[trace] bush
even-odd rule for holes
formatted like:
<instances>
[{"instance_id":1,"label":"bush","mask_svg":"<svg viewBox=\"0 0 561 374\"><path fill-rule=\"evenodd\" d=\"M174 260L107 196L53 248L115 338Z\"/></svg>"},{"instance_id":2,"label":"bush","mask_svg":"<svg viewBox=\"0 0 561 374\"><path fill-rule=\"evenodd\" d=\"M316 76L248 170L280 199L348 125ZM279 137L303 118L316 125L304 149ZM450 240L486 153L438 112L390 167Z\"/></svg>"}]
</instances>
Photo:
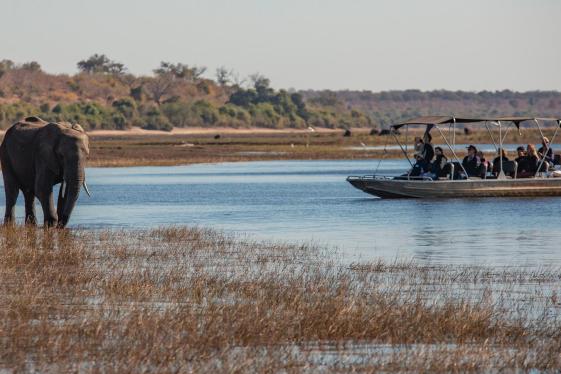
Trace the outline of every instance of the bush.
<instances>
[{"instance_id":1,"label":"bush","mask_svg":"<svg viewBox=\"0 0 561 374\"><path fill-rule=\"evenodd\" d=\"M191 105L183 102L169 102L164 104L160 107L162 112L173 125L177 127L185 127L189 125L190 119L192 115L191 110Z\"/></svg>"},{"instance_id":2,"label":"bush","mask_svg":"<svg viewBox=\"0 0 561 374\"><path fill-rule=\"evenodd\" d=\"M217 109L213 105L208 102L204 100L199 100L193 104L192 110L196 117L200 118L201 122L204 126L211 125L215 124L219 119L219 113Z\"/></svg>"},{"instance_id":3,"label":"bush","mask_svg":"<svg viewBox=\"0 0 561 374\"><path fill-rule=\"evenodd\" d=\"M279 125L281 117L275 110L272 104L268 103L261 103L251 107L249 110L252 116L252 125L258 127L275 128Z\"/></svg>"},{"instance_id":4,"label":"bush","mask_svg":"<svg viewBox=\"0 0 561 374\"><path fill-rule=\"evenodd\" d=\"M138 114L137 109L136 102L131 98L124 98L113 101L112 106L113 108L127 119L132 119Z\"/></svg>"},{"instance_id":5,"label":"bush","mask_svg":"<svg viewBox=\"0 0 561 374\"><path fill-rule=\"evenodd\" d=\"M149 130L157 130L170 131L173 129L173 125L169 121L157 108L150 108L142 118L142 123L141 128Z\"/></svg>"}]
</instances>

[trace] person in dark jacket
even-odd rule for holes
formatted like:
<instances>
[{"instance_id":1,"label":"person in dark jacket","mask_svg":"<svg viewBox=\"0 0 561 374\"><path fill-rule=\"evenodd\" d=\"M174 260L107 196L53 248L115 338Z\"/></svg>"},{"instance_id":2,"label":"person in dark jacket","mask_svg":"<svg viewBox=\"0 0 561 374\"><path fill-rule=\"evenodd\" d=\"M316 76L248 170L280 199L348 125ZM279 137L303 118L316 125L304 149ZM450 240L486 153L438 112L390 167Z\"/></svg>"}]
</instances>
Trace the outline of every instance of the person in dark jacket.
<instances>
[{"instance_id":1,"label":"person in dark jacket","mask_svg":"<svg viewBox=\"0 0 561 374\"><path fill-rule=\"evenodd\" d=\"M448 162L447 158L444 154L442 148L437 146L434 150L436 156L434 161L432 164L431 168L431 172L435 178L439 178L444 177L446 176L447 170L446 166Z\"/></svg>"},{"instance_id":2,"label":"person in dark jacket","mask_svg":"<svg viewBox=\"0 0 561 374\"><path fill-rule=\"evenodd\" d=\"M501 169L501 160L503 164L506 162L510 161L507 156L505 150L502 148L498 148L497 152L498 156L493 160L493 174L496 176L500 173Z\"/></svg>"},{"instance_id":3,"label":"person in dark jacket","mask_svg":"<svg viewBox=\"0 0 561 374\"><path fill-rule=\"evenodd\" d=\"M521 178L533 177L537 172L540 161L538 154L534 145L532 144L528 144L527 149L525 161L526 163L525 169L517 176Z\"/></svg>"},{"instance_id":4,"label":"person in dark jacket","mask_svg":"<svg viewBox=\"0 0 561 374\"><path fill-rule=\"evenodd\" d=\"M426 162L431 163L435 155L435 153L432 143L431 145L432 137L430 133L426 133L424 139L424 144L422 152L424 158L425 158Z\"/></svg>"},{"instance_id":5,"label":"person in dark jacket","mask_svg":"<svg viewBox=\"0 0 561 374\"><path fill-rule=\"evenodd\" d=\"M473 145L467 146L468 154L462 161L462 165L466 172L468 177L473 176L479 176L480 172L480 167L481 163L480 159L477 155L477 148Z\"/></svg>"},{"instance_id":6,"label":"person in dark jacket","mask_svg":"<svg viewBox=\"0 0 561 374\"><path fill-rule=\"evenodd\" d=\"M517 156L518 156L515 160L517 163L517 173L519 176L522 172L527 171L528 167L528 161L526 156L526 152L523 146L519 146L518 148L517 146Z\"/></svg>"},{"instance_id":7,"label":"person in dark jacket","mask_svg":"<svg viewBox=\"0 0 561 374\"><path fill-rule=\"evenodd\" d=\"M490 161L486 160L484 153L482 151L478 151L476 155L480 158L481 165L480 166L480 175L482 178L486 178L486 176L487 172L491 171L493 166L493 165Z\"/></svg>"},{"instance_id":8,"label":"person in dark jacket","mask_svg":"<svg viewBox=\"0 0 561 374\"><path fill-rule=\"evenodd\" d=\"M547 137L543 137L542 140L542 147L539 148L537 152L540 158L545 158L545 162L546 161L551 165L555 164L554 163L554 154L552 148L551 148L549 139Z\"/></svg>"},{"instance_id":9,"label":"person in dark jacket","mask_svg":"<svg viewBox=\"0 0 561 374\"><path fill-rule=\"evenodd\" d=\"M416 162L411 170L409 174L409 176L413 177L417 177L429 171L429 163L427 163L425 159L421 153L416 153L415 156Z\"/></svg>"}]
</instances>

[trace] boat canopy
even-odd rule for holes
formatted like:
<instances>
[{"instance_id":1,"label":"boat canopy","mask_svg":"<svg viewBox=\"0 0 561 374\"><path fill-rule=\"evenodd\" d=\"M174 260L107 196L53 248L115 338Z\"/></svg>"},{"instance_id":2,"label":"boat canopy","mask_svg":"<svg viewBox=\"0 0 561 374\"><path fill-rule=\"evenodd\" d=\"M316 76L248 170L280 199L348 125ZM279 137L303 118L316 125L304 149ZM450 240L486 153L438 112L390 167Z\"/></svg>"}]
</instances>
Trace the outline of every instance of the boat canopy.
<instances>
[{"instance_id":1,"label":"boat canopy","mask_svg":"<svg viewBox=\"0 0 561 374\"><path fill-rule=\"evenodd\" d=\"M557 118L535 117L505 117L483 118L471 118L447 116L424 116L411 119L404 122L392 125L391 128L398 129L404 126L413 125L425 125L454 124L476 123L493 122L513 122L517 128L521 124L519 123L526 121L556 121L561 128L561 120Z\"/></svg>"}]
</instances>

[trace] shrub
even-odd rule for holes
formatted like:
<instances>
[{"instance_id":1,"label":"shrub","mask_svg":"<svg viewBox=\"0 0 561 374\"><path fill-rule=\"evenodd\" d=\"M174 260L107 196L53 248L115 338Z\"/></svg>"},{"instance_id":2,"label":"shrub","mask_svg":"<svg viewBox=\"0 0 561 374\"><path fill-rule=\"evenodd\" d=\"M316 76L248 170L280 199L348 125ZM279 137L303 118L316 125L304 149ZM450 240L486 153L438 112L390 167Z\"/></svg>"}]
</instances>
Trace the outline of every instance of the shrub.
<instances>
[{"instance_id":1,"label":"shrub","mask_svg":"<svg viewBox=\"0 0 561 374\"><path fill-rule=\"evenodd\" d=\"M157 130L170 131L173 129L173 125L169 121L157 108L150 108L142 118L142 123L141 127L144 129L153 130Z\"/></svg>"}]
</instances>

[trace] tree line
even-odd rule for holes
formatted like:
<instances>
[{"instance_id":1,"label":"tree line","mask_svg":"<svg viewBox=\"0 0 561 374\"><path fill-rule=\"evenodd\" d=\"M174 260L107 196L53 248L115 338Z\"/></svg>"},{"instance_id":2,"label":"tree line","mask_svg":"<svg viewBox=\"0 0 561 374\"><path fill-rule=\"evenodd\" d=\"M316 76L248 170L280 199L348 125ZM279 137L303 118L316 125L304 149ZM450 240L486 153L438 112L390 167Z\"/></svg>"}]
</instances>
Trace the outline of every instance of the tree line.
<instances>
[{"instance_id":1,"label":"tree line","mask_svg":"<svg viewBox=\"0 0 561 374\"><path fill-rule=\"evenodd\" d=\"M77 63L78 73L73 75L56 75L45 73L38 62L17 64L9 60L0 61L0 127L5 128L23 117L34 114L51 121L67 121L79 123L88 129L124 129L136 126L146 129L170 130L174 127L253 127L276 128L304 128L309 126L340 127L371 126L370 118L362 113L343 107L307 104L300 93L273 89L268 78L256 73L242 80L234 71L221 67L216 70L214 79L207 78L207 67L189 65L181 63L161 62L151 76L137 76L130 74L124 64L114 61L102 54L95 54Z\"/></svg>"},{"instance_id":2,"label":"tree line","mask_svg":"<svg viewBox=\"0 0 561 374\"><path fill-rule=\"evenodd\" d=\"M561 93L557 91L514 92L509 90L476 92L437 90L431 91L409 90L376 92L366 91L312 91L274 90L266 76L255 74L242 78L236 72L220 66L212 75L206 67L162 61L150 76L132 75L125 65L102 54L96 54L77 62L78 74L46 74L38 62L16 63L10 60L0 60L0 127L5 128L27 115L38 115L47 120L78 122L88 129L125 129L136 126L148 129L170 130L174 127L242 127L287 128L325 127L332 128L367 127L385 128L393 123L417 116L447 114L470 116L522 115L560 116Z\"/></svg>"}]
</instances>

